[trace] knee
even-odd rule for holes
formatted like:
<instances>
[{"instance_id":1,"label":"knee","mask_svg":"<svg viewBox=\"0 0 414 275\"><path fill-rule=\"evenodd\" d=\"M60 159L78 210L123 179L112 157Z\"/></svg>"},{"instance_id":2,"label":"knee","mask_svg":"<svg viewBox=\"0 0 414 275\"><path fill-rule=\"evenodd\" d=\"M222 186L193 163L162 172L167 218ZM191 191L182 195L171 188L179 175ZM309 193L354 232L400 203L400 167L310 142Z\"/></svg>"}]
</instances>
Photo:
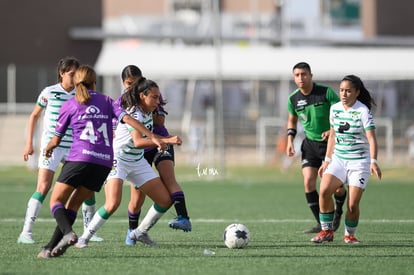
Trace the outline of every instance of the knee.
<instances>
[{"instance_id":1,"label":"knee","mask_svg":"<svg viewBox=\"0 0 414 275\"><path fill-rule=\"evenodd\" d=\"M43 183L39 184L36 191L40 193L41 195L46 196L50 190L51 188L51 184L46 183Z\"/></svg>"},{"instance_id":2,"label":"knee","mask_svg":"<svg viewBox=\"0 0 414 275\"><path fill-rule=\"evenodd\" d=\"M359 212L359 205L355 203L350 202L348 206L348 212L351 214L355 214Z\"/></svg>"},{"instance_id":3,"label":"knee","mask_svg":"<svg viewBox=\"0 0 414 275\"><path fill-rule=\"evenodd\" d=\"M172 201L170 197L167 198L167 197L163 200L161 201L163 202L157 203L157 204L163 208L168 209L171 207L172 203Z\"/></svg>"},{"instance_id":4,"label":"knee","mask_svg":"<svg viewBox=\"0 0 414 275\"><path fill-rule=\"evenodd\" d=\"M104 207L107 212L111 214L115 212L118 208L120 204L120 201L117 200L115 201L106 202L105 204L105 207Z\"/></svg>"}]
</instances>

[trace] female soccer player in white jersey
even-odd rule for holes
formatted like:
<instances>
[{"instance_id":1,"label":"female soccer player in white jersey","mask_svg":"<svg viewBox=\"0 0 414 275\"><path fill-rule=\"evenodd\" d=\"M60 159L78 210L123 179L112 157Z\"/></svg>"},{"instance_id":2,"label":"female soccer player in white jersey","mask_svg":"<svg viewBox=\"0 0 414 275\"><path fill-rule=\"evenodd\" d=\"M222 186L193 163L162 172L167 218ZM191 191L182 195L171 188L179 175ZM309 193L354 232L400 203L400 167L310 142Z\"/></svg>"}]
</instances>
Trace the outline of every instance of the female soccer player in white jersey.
<instances>
[{"instance_id":1,"label":"female soccer player in white jersey","mask_svg":"<svg viewBox=\"0 0 414 275\"><path fill-rule=\"evenodd\" d=\"M72 127L73 143L53 190L50 201L51 212L57 223L55 230L50 241L37 256L41 258L47 258L61 256L68 247L77 242L77 236L72 228L78 209L84 200L100 190L112 166L113 160L113 139L112 122L113 118L118 118L122 122L126 123L148 136L152 143L164 149L163 143L139 122L127 114L120 108L115 107L111 98L94 91L96 87L96 74L92 68L84 65L79 67L75 72L74 79L76 90L75 96L62 105L53 137L45 148L45 156L50 157L55 148L59 145L68 128Z\"/></svg>"},{"instance_id":2,"label":"female soccer player in white jersey","mask_svg":"<svg viewBox=\"0 0 414 275\"><path fill-rule=\"evenodd\" d=\"M355 236L360 214L360 200L367 185L370 174L376 173L377 178L381 179L382 174L377 162L377 142L375 132L375 126L371 112L371 105L375 103L360 78L354 75L348 75L343 78L340 84L340 101L330 107L330 122L331 128L325 160L319 170L319 174L322 178L319 197L321 230L311 241L315 243L332 242L334 237L333 225L334 213L334 204L331 195L343 184L348 184L348 192L347 211L345 217L345 227L344 242L354 244L360 242Z\"/></svg>"},{"instance_id":3,"label":"female soccer player in white jersey","mask_svg":"<svg viewBox=\"0 0 414 275\"><path fill-rule=\"evenodd\" d=\"M28 161L30 155L34 154L34 148L33 144L35 129L43 111L44 111L43 128L41 143L41 153L53 135L59 111L63 103L72 98L75 93L73 81L74 72L79 67L79 63L77 59L72 57L67 57L60 60L57 67L58 83L47 87L42 91L38 97L35 107L30 116L28 126L28 135L24 152L24 160ZM60 144L51 157L46 157L40 154L38 161L38 175L36 191L32 195L28 202L23 229L18 238L17 242L24 244L31 244L35 243L32 234L33 225L37 217L45 198L50 190L55 172L58 166L67 156L72 143L72 130L68 129ZM83 210L85 226L87 226L88 219L92 217L95 211L95 199L93 195L91 198L87 199L83 205ZM92 241L103 241L100 237L94 236Z\"/></svg>"},{"instance_id":4,"label":"female soccer player in white jersey","mask_svg":"<svg viewBox=\"0 0 414 275\"><path fill-rule=\"evenodd\" d=\"M153 142L146 137L142 132L124 124L118 124L115 132L114 145L114 164L105 184L105 203L95 214L87 229L79 239L75 247L82 248L86 247L90 238L106 221L117 209L121 203L122 195L123 182L127 180L134 184L135 188L139 189L151 198L155 203L150 210L154 211L157 215L152 215L152 219L146 224L146 228L151 228L164 213L168 210L171 205L171 200L169 192L159 177L151 167L144 157L144 148L156 146ZM160 93L157 83L142 77L136 82L122 95L121 102L121 107L142 123L151 131L153 127L152 112L156 109L159 104ZM131 232L130 238L148 243L152 242L144 232L137 233ZM166 144L181 144L181 140L179 136L159 137Z\"/></svg>"},{"instance_id":5,"label":"female soccer player in white jersey","mask_svg":"<svg viewBox=\"0 0 414 275\"><path fill-rule=\"evenodd\" d=\"M161 179L163 183L167 188L171 195L171 199L176 210L177 218L169 222L169 227L176 229L180 229L186 232L191 231L191 223L188 216L188 212L186 206L184 193L181 187L176 180L174 168L174 148L170 144L165 151L161 153L154 147L144 148L144 158L148 161L150 165L154 164L159 173ZM145 195L141 190L137 189L132 183L130 186L131 197L128 206L128 220L129 228L126 235L125 241L126 245L135 245L137 241L130 238L130 232L138 227L142 206L145 200ZM160 93L160 104L153 113L153 133L157 135L166 137L170 135L165 125L165 116L168 114L163 107L166 103ZM128 65L121 71L121 78L125 91L132 86L133 83L139 80L143 76L141 71L136 65ZM151 241L143 244L147 245L155 244ZM144 219L150 219L152 218L147 215ZM116 102L120 102L121 96ZM142 239L143 242L148 239Z\"/></svg>"}]
</instances>

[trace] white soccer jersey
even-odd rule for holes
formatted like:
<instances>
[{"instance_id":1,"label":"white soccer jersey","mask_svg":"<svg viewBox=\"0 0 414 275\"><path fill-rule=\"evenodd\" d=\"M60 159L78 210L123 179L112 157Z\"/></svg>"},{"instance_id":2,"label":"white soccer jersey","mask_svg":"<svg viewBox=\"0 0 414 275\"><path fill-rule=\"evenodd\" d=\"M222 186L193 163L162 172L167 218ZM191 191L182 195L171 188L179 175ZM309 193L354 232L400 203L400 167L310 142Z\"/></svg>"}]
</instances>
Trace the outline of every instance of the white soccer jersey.
<instances>
[{"instance_id":1,"label":"white soccer jersey","mask_svg":"<svg viewBox=\"0 0 414 275\"><path fill-rule=\"evenodd\" d=\"M55 128L61 106L68 100L72 98L75 94L75 89L70 92L65 91L59 82L59 84L49 86L42 90L42 91L38 97L36 104L45 110L44 113L43 125L43 129L41 143L41 148L44 148L52 138L55 132ZM70 149L72 142L72 129L68 128L58 147L68 149Z\"/></svg>"},{"instance_id":2,"label":"white soccer jersey","mask_svg":"<svg viewBox=\"0 0 414 275\"><path fill-rule=\"evenodd\" d=\"M365 132L367 130L375 129L375 126L372 114L366 106L357 100L353 106L347 110L344 109L343 104L339 102L331 106L330 111L330 121L331 127L333 127L335 131L335 145L334 154L340 158L346 160L370 159L369 144Z\"/></svg>"},{"instance_id":3,"label":"white soccer jersey","mask_svg":"<svg viewBox=\"0 0 414 275\"><path fill-rule=\"evenodd\" d=\"M121 159L125 161L135 162L141 160L144 156L144 149L134 147L133 139L130 133L131 131L136 130L127 124L119 123L115 131L115 136L113 144L115 157ZM153 126L152 112L144 113L138 109L134 113L130 114L134 118L139 121L148 129L152 132Z\"/></svg>"}]
</instances>

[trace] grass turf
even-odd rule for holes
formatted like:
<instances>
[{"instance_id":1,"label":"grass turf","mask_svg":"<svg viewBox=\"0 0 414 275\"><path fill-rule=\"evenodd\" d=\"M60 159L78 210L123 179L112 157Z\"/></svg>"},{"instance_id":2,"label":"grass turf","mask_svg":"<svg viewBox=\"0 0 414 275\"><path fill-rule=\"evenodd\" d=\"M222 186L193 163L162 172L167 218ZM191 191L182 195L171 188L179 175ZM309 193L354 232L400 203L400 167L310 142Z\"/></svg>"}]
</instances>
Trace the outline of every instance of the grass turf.
<instances>
[{"instance_id":1,"label":"grass turf","mask_svg":"<svg viewBox=\"0 0 414 275\"><path fill-rule=\"evenodd\" d=\"M361 218L356 235L362 242L356 246L343 243L343 224L336 234L334 242L320 245L310 243L311 236L301 232L314 224L305 201L299 168L295 167L283 174L269 167L228 167L225 178L200 176L195 167L177 167L177 177L185 192L193 229L189 234L167 228L167 222L174 217L174 209L170 210L150 232L151 237L159 243L158 247L144 247L140 243L133 247L127 247L124 242L127 225L126 209L129 198L129 187L124 186L124 199L119 209L97 233L106 240L101 243L91 243L87 249L69 248L65 255L59 258L44 260L35 258L41 247L49 240L55 224L49 213L48 195L34 228L34 237L37 243L33 245L23 245L15 243L23 224L23 218L27 202L35 187L36 173L27 171L25 167L1 167L0 172L0 200L2 205L0 215L0 274L214 274L353 274L411 274L414 269L414 221L413 217L414 201L414 185L411 178L412 170L400 168L383 169L384 177L382 181L371 178L361 203ZM251 230L251 242L246 249L232 250L225 247L222 239L224 227L233 222L244 223ZM80 218L73 227L79 236L83 230ZM104 203L103 191L97 194L97 208ZM151 202L148 198L143 209L142 219ZM215 251L215 255L204 255L204 249Z\"/></svg>"}]
</instances>

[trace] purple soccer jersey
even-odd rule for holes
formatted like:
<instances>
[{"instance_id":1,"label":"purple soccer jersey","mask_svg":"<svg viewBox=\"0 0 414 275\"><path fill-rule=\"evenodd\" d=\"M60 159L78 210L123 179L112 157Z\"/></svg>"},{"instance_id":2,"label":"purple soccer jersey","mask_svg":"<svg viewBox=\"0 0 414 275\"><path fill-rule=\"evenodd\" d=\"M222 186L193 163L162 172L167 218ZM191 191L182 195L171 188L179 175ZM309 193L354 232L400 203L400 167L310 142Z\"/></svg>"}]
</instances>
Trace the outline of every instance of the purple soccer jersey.
<instances>
[{"instance_id":1,"label":"purple soccer jersey","mask_svg":"<svg viewBox=\"0 0 414 275\"><path fill-rule=\"evenodd\" d=\"M169 136L169 133L167 129L164 125L154 125L153 128L153 133L157 134L157 135L165 137Z\"/></svg>"},{"instance_id":2,"label":"purple soccer jersey","mask_svg":"<svg viewBox=\"0 0 414 275\"><path fill-rule=\"evenodd\" d=\"M91 98L86 104L81 104L73 98L62 105L54 134L58 136L63 136L66 130L70 126L73 130L73 143L68 156L67 161L73 161L87 162L110 167L112 167L113 161L113 148L112 143L113 139L112 122L113 118L121 118L126 113L120 108L113 105L113 100L109 97L90 90Z\"/></svg>"}]
</instances>

